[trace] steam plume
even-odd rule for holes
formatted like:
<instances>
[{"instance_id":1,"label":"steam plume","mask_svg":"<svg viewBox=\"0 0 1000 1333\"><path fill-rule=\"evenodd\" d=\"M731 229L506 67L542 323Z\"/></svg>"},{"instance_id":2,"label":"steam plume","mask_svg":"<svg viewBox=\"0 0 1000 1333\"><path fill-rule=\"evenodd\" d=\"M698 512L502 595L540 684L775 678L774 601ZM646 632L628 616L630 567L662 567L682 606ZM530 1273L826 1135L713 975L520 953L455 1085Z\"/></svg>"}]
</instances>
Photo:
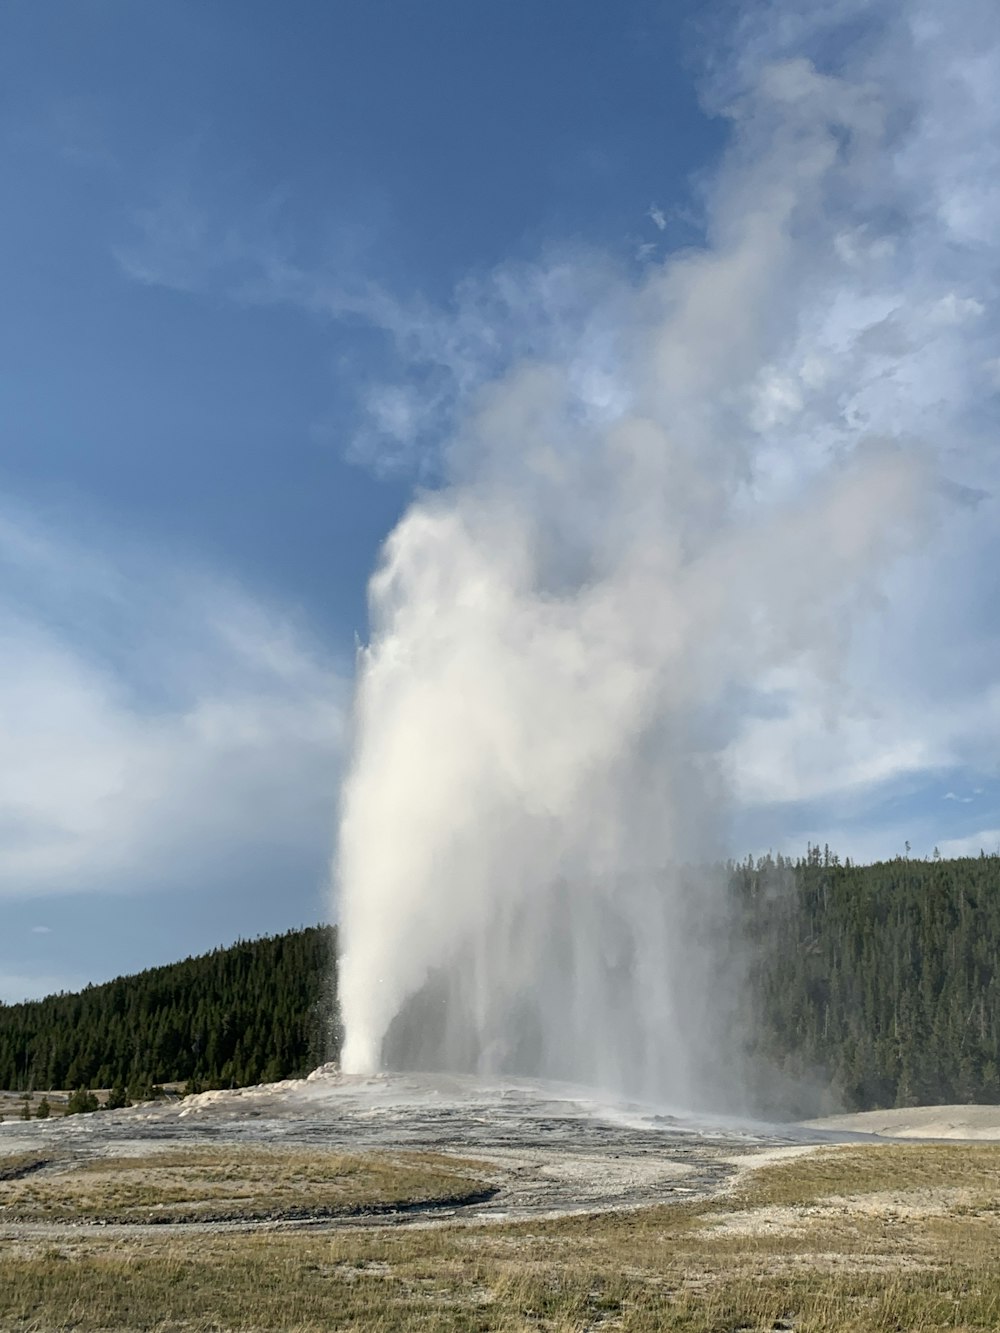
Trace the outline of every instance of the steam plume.
<instances>
[{"instance_id":1,"label":"steam plume","mask_svg":"<svg viewBox=\"0 0 1000 1333\"><path fill-rule=\"evenodd\" d=\"M359 659L353 764L344 788L337 871L346 1070L367 1071L389 1063L556 1075L685 1102L707 1094L698 1041L712 981L697 925L711 901L691 895L683 868L719 850L728 748L772 687L830 697L847 659L850 626L874 606L885 570L928 524L935 450L944 438L970 438L969 410L988 374L979 278L988 192L972 142L956 145L941 98L963 96L981 125L993 115L991 86L966 49L959 8L911 6L887 20L870 5L863 56L823 69L807 56L818 25L793 5L767 10L768 22L742 33L741 58L718 67L712 92L732 121L732 144L706 197L706 244L630 274L582 254L497 278L539 317L529 350L513 336L510 365L484 384L456 369L457 420L443 456L444 486L416 500L389 539L370 587L372 640ZM588 292L587 318L572 321L560 292ZM979 42L996 69L997 19L971 5L994 44Z\"/></svg>"}]
</instances>

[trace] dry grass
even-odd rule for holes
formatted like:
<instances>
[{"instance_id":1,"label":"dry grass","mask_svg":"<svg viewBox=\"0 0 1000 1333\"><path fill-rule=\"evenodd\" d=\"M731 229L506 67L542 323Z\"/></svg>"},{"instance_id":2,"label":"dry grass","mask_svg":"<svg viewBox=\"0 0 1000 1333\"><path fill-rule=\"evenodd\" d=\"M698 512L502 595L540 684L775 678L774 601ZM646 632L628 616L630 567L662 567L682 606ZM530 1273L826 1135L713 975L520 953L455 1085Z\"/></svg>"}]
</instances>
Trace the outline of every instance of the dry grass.
<instances>
[{"instance_id":1,"label":"dry grass","mask_svg":"<svg viewBox=\"0 0 1000 1333\"><path fill-rule=\"evenodd\" d=\"M50 1159L38 1153L30 1152L8 1153L0 1155L0 1190L6 1182L18 1180L48 1165Z\"/></svg>"},{"instance_id":2,"label":"dry grass","mask_svg":"<svg viewBox=\"0 0 1000 1333\"><path fill-rule=\"evenodd\" d=\"M358 1331L421 1330L504 1333L526 1330L626 1330L630 1333L733 1333L786 1328L803 1333L887 1333L891 1330L994 1330L1000 1326L1000 1225L996 1210L996 1148L909 1146L835 1149L761 1169L724 1199L644 1211L511 1225L344 1229L333 1232L134 1234L122 1240L90 1232L59 1242L21 1240L0 1255L0 1328L15 1333L120 1329L206 1333L210 1330ZM725 1219L763 1220L769 1212L793 1218L796 1226L775 1232L747 1226L734 1232ZM897 1201L909 1198L914 1209L904 1216ZM981 1200L952 1206L957 1195Z\"/></svg>"},{"instance_id":3,"label":"dry grass","mask_svg":"<svg viewBox=\"0 0 1000 1333\"><path fill-rule=\"evenodd\" d=\"M898 1144L838 1145L785 1161L780 1161L744 1176L738 1196L746 1207L760 1204L805 1205L821 1198L843 1194L846 1187L852 1195L932 1189L972 1189L1000 1198L1000 1144L962 1145Z\"/></svg>"},{"instance_id":4,"label":"dry grass","mask_svg":"<svg viewBox=\"0 0 1000 1333\"><path fill-rule=\"evenodd\" d=\"M51 1116L63 1115L70 1093L63 1091L48 1091L29 1094L28 1102L31 1118L35 1118L37 1108L43 1097L49 1101ZM24 1101L24 1094L0 1089L0 1119L5 1121L20 1120Z\"/></svg>"},{"instance_id":5,"label":"dry grass","mask_svg":"<svg viewBox=\"0 0 1000 1333\"><path fill-rule=\"evenodd\" d=\"M185 1151L169 1151L138 1157L106 1157L83 1162L53 1161L42 1168L0 1179L0 1221L60 1222L82 1220L132 1223L270 1220L384 1210L482 1195L488 1187L471 1165L448 1157L426 1154L355 1154L227 1148L205 1148Z\"/></svg>"}]
</instances>

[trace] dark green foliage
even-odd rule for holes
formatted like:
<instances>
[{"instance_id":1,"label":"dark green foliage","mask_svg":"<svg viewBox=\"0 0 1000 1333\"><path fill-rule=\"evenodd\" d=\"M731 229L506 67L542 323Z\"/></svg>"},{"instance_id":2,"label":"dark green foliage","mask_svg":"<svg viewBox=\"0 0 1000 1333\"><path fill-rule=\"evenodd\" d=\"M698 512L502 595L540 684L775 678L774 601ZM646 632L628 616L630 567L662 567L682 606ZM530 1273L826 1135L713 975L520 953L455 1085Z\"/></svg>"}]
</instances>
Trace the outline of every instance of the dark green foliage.
<instances>
[{"instance_id":1,"label":"dark green foliage","mask_svg":"<svg viewBox=\"0 0 1000 1333\"><path fill-rule=\"evenodd\" d=\"M15 1005L0 1005L0 1089L127 1086L133 1101L156 1095L154 1085L188 1080L201 1087L245 1086L262 1080L302 1075L338 1052L331 1044L333 933L329 927L317 927L247 942L72 993Z\"/></svg>"},{"instance_id":2,"label":"dark green foliage","mask_svg":"<svg viewBox=\"0 0 1000 1333\"><path fill-rule=\"evenodd\" d=\"M112 1110L121 1109L132 1105L125 1088L121 1081L116 1081L110 1090L108 1098L105 1104L105 1109Z\"/></svg>"},{"instance_id":3,"label":"dark green foliage","mask_svg":"<svg viewBox=\"0 0 1000 1333\"><path fill-rule=\"evenodd\" d=\"M157 1090L148 1077L143 1076L133 1080L129 1085L127 1092L127 1100L131 1103L154 1101L157 1095ZM162 1087L158 1093L162 1095Z\"/></svg>"},{"instance_id":4,"label":"dark green foliage","mask_svg":"<svg viewBox=\"0 0 1000 1333\"><path fill-rule=\"evenodd\" d=\"M819 1088L832 1088L841 1104L857 1110L928 1103L1000 1102L1000 856L924 861L901 858L865 867L842 864L828 851L811 850L806 859L794 862L770 858L733 867L732 880L749 946L749 982L753 1012L750 1067L767 1070L773 1087L801 1089L801 1111L809 1110ZM758 1102L767 1102L766 1086L758 1089Z\"/></svg>"},{"instance_id":5,"label":"dark green foliage","mask_svg":"<svg viewBox=\"0 0 1000 1333\"><path fill-rule=\"evenodd\" d=\"M100 1108L99 1100L95 1094L85 1087L79 1087L68 1099L66 1115L83 1114L95 1112Z\"/></svg>"},{"instance_id":6,"label":"dark green foliage","mask_svg":"<svg viewBox=\"0 0 1000 1333\"><path fill-rule=\"evenodd\" d=\"M36 1119L46 1119L50 1117L51 1113L51 1107L47 1098L43 1096L38 1105L36 1111Z\"/></svg>"},{"instance_id":7,"label":"dark green foliage","mask_svg":"<svg viewBox=\"0 0 1000 1333\"><path fill-rule=\"evenodd\" d=\"M1000 1101L1000 856L922 862L904 858L859 868L813 848L804 860L765 859L729 866L734 937L727 945L731 965L747 961L738 1011L750 1057L747 1063L751 1099L764 1114L806 1114L820 1109L825 1095L854 1110L932 1102ZM244 1085L302 1074L340 1052L333 984L333 931L315 928L251 942L69 995L0 1008L0 1087L18 1089L115 1085L109 1105L120 1105L126 1085L133 1101L155 1096L157 1082L185 1082L185 1091Z\"/></svg>"}]
</instances>

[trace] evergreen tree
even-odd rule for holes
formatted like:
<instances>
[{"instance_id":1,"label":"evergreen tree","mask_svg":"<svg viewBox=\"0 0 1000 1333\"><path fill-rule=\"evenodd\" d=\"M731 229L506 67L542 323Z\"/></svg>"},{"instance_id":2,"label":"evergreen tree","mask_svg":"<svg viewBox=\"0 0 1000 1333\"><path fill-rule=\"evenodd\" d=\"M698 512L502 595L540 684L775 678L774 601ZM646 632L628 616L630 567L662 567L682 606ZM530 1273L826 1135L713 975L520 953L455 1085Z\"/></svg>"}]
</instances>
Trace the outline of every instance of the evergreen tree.
<instances>
[{"instance_id":1,"label":"evergreen tree","mask_svg":"<svg viewBox=\"0 0 1000 1333\"><path fill-rule=\"evenodd\" d=\"M201 1087L239 1086L265 1075L270 1081L302 1075L337 1053L326 1016L332 1012L334 934L329 928L318 927L248 942L70 994L14 1005L0 1005L0 1086L20 1091L33 1087L129 1087L149 1097L157 1084L193 1081Z\"/></svg>"},{"instance_id":2,"label":"evergreen tree","mask_svg":"<svg viewBox=\"0 0 1000 1333\"><path fill-rule=\"evenodd\" d=\"M114 1083L110 1090L108 1098L105 1104L105 1109L114 1110L127 1107L132 1104L128 1097L126 1090L122 1082L119 1080Z\"/></svg>"},{"instance_id":3,"label":"evergreen tree","mask_svg":"<svg viewBox=\"0 0 1000 1333\"><path fill-rule=\"evenodd\" d=\"M815 1089L832 1088L843 1105L857 1110L925 1102L1000 1101L1000 857L916 860L909 857L858 867L829 849L813 847L799 860L771 856L729 865L730 909L719 953L749 960L738 1014L760 1110L773 1114L815 1111ZM137 1099L166 1081L183 1084L186 1092L299 1076L339 1053L341 1033L336 994L334 931L322 927L251 941L72 993L18 1005L0 1005L0 1086L23 1092L42 1087L112 1087L109 1105L120 1105L126 1086Z\"/></svg>"},{"instance_id":4,"label":"evergreen tree","mask_svg":"<svg viewBox=\"0 0 1000 1333\"><path fill-rule=\"evenodd\" d=\"M755 1019L748 1040L753 1065L762 1070L779 1067L813 1083L831 1085L850 1109L951 1101L996 1101L1000 1090L1000 856L920 862L907 857L862 868L812 850L798 863L748 862L730 867L730 882L740 928L752 958L749 1002Z\"/></svg>"},{"instance_id":5,"label":"evergreen tree","mask_svg":"<svg viewBox=\"0 0 1000 1333\"><path fill-rule=\"evenodd\" d=\"M69 1097L66 1113L68 1115L93 1113L99 1109L99 1101L96 1095L88 1088L80 1087Z\"/></svg>"}]
</instances>

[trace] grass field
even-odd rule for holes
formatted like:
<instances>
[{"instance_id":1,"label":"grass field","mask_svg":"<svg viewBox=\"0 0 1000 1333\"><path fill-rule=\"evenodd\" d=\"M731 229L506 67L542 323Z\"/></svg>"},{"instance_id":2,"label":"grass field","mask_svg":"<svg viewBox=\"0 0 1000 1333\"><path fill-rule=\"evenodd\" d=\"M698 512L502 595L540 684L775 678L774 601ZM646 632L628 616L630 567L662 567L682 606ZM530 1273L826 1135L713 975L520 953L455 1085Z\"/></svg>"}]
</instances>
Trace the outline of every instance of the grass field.
<instances>
[{"instance_id":1,"label":"grass field","mask_svg":"<svg viewBox=\"0 0 1000 1333\"><path fill-rule=\"evenodd\" d=\"M85 1222L139 1223L244 1222L384 1211L421 1203L463 1200L484 1194L489 1185L458 1159L428 1154L352 1154L270 1150L263 1148L210 1147L121 1157L109 1156L81 1162L30 1154L0 1160L0 1220L10 1222Z\"/></svg>"},{"instance_id":2,"label":"grass field","mask_svg":"<svg viewBox=\"0 0 1000 1333\"><path fill-rule=\"evenodd\" d=\"M69 1096L68 1092L29 1093L27 1102L30 1118L35 1119L38 1106L44 1097L49 1103L51 1115L58 1116L64 1113ZM24 1095L10 1091L0 1090L0 1122L21 1119L26 1099Z\"/></svg>"},{"instance_id":3,"label":"grass field","mask_svg":"<svg viewBox=\"0 0 1000 1333\"><path fill-rule=\"evenodd\" d=\"M745 1172L724 1198L648 1210L512 1224L345 1228L327 1232L267 1230L105 1234L86 1228L43 1237L26 1232L0 1250L0 1328L14 1331L127 1329L203 1333L209 1330L375 1331L612 1330L730 1333L783 1329L804 1333L958 1329L996 1330L1000 1323L1000 1146L891 1145L826 1149ZM394 1193L385 1177L366 1176L362 1158L356 1158L353 1185ZM412 1157L397 1160L400 1172L441 1171L441 1160ZM216 1168L188 1153L186 1170L206 1176ZM15 1184L44 1181L43 1172Z\"/></svg>"}]
</instances>

